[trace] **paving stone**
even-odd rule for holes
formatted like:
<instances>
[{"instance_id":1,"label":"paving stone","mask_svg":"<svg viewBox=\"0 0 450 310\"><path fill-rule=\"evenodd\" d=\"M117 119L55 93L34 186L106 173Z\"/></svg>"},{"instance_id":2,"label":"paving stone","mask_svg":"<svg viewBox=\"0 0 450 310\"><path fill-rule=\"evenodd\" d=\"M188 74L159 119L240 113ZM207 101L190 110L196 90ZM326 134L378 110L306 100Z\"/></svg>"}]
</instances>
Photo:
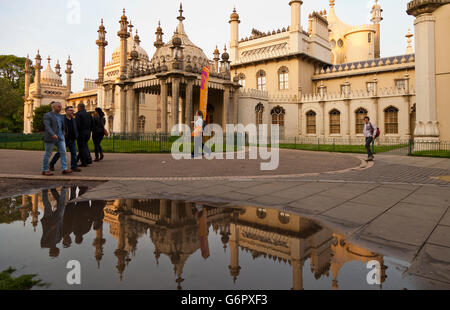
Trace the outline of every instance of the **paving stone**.
<instances>
[{"instance_id":1,"label":"paving stone","mask_svg":"<svg viewBox=\"0 0 450 310\"><path fill-rule=\"evenodd\" d=\"M442 225L450 226L450 210L448 210L444 216L439 224Z\"/></svg>"},{"instance_id":2,"label":"paving stone","mask_svg":"<svg viewBox=\"0 0 450 310\"><path fill-rule=\"evenodd\" d=\"M445 206L446 207L450 206L450 198L446 197L442 195L430 194L426 194L414 193L402 201L403 202L418 204L429 205L441 207Z\"/></svg>"},{"instance_id":3,"label":"paving stone","mask_svg":"<svg viewBox=\"0 0 450 310\"><path fill-rule=\"evenodd\" d=\"M347 202L334 208L321 214L323 216L336 219L343 220L361 225L369 222L379 216L383 211L380 207L376 207L352 202Z\"/></svg>"},{"instance_id":4,"label":"paving stone","mask_svg":"<svg viewBox=\"0 0 450 310\"><path fill-rule=\"evenodd\" d=\"M292 207L304 210L308 210L308 212L315 214L321 213L334 207L346 201L346 198L340 198L325 196L318 194L319 195L314 195L307 198L297 200L289 204L289 207Z\"/></svg>"},{"instance_id":5,"label":"paving stone","mask_svg":"<svg viewBox=\"0 0 450 310\"><path fill-rule=\"evenodd\" d=\"M249 200L248 203L262 204L266 206L271 206L275 207L278 206L282 206L292 201L290 198L283 198L266 195L264 196L259 196Z\"/></svg>"},{"instance_id":6,"label":"paving stone","mask_svg":"<svg viewBox=\"0 0 450 310\"><path fill-rule=\"evenodd\" d=\"M410 274L416 275L450 284L450 248L429 244L427 243L420 252L417 258L412 265L408 271L409 275Z\"/></svg>"},{"instance_id":7,"label":"paving stone","mask_svg":"<svg viewBox=\"0 0 450 310\"><path fill-rule=\"evenodd\" d=\"M383 188L377 188L373 190L363 194L351 200L352 202L359 203L366 205L381 206L389 207L393 206L404 199L414 191L410 190L401 190L385 187Z\"/></svg>"},{"instance_id":8,"label":"paving stone","mask_svg":"<svg viewBox=\"0 0 450 310\"><path fill-rule=\"evenodd\" d=\"M432 234L428 241L428 243L436 245L445 246L450 248L450 226L448 226L438 225Z\"/></svg>"},{"instance_id":9,"label":"paving stone","mask_svg":"<svg viewBox=\"0 0 450 310\"><path fill-rule=\"evenodd\" d=\"M354 198L358 196L379 186L378 184L357 184L347 183L335 188L330 189L325 191L321 193L321 195L326 196L340 198L350 199Z\"/></svg>"},{"instance_id":10,"label":"paving stone","mask_svg":"<svg viewBox=\"0 0 450 310\"><path fill-rule=\"evenodd\" d=\"M248 187L243 189L236 189L237 192L252 195L266 195L271 193L275 193L280 191L289 190L289 189L294 187L303 186L303 184L300 185L295 183L285 182L272 182L268 183L262 184L252 187Z\"/></svg>"},{"instance_id":11,"label":"paving stone","mask_svg":"<svg viewBox=\"0 0 450 310\"><path fill-rule=\"evenodd\" d=\"M367 226L361 233L361 235L366 235L374 237L378 237L387 240L399 242L417 246L421 246L428 238L437 224L437 221L428 220L391 214L383 214Z\"/></svg>"},{"instance_id":12,"label":"paving stone","mask_svg":"<svg viewBox=\"0 0 450 310\"><path fill-rule=\"evenodd\" d=\"M435 221L439 221L447 210L447 207L441 207L426 205L421 205L401 202L396 205L387 211L387 214L393 214L402 216Z\"/></svg>"}]
</instances>

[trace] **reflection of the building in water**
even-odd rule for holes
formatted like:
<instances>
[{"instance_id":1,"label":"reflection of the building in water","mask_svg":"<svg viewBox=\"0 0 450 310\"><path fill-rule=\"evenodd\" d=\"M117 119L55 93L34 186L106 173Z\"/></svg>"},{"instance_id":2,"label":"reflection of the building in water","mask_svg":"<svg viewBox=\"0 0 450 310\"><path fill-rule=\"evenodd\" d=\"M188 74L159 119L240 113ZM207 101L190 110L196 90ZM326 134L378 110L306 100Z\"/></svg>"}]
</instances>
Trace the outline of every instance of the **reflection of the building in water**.
<instances>
[{"instance_id":1,"label":"reflection of the building in water","mask_svg":"<svg viewBox=\"0 0 450 310\"><path fill-rule=\"evenodd\" d=\"M211 227L216 234L220 234L224 249L230 248L230 263L229 268L231 277L236 282L240 274L239 251L251 252L253 259L263 258L286 263L292 266L293 290L303 290L303 271L305 262L309 259L311 271L316 279L328 277L331 269L333 279L331 285L332 289L338 289L338 273L344 264L354 261L365 263L374 260L379 262L382 267L381 284L386 280L383 256L346 242L345 237L319 225L314 221L295 215L272 209L265 209L253 207L244 207L239 209L204 207L187 202L163 200L118 200L107 202L69 202L80 194L79 190L71 187L67 194L62 226L62 242L64 247L71 247L71 233L75 234L75 243L82 243L84 235L93 229L97 232L93 244L99 268L103 253L103 247L106 241L103 237L103 221L109 224L111 236L117 240L117 246L114 254L117 258L117 268L121 281L125 270L136 254L139 239L148 233L155 249L154 255L157 263L162 253L169 258L174 268L179 290L184 280L182 276L185 263L191 255L200 250L205 259L209 258L208 232ZM22 207L24 224L31 212L33 226L37 226L38 208L44 211L43 219L54 214L59 207L55 195L49 195L47 190L40 194L22 196ZM60 243L59 237L54 236L53 243ZM47 195L50 199L42 199L43 195ZM45 207L48 200L50 206Z\"/></svg>"}]
</instances>

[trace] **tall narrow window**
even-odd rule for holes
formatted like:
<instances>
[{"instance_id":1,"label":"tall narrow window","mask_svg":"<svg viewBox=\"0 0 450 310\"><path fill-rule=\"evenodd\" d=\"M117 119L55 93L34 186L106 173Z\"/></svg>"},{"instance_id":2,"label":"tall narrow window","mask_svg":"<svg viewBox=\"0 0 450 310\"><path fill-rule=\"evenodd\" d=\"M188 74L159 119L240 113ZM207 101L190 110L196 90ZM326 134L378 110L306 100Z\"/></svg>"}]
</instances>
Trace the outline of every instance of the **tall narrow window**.
<instances>
[{"instance_id":1,"label":"tall narrow window","mask_svg":"<svg viewBox=\"0 0 450 310\"><path fill-rule=\"evenodd\" d=\"M257 74L257 86L258 90L266 91L266 72L262 70L259 70Z\"/></svg>"},{"instance_id":2,"label":"tall narrow window","mask_svg":"<svg viewBox=\"0 0 450 310\"><path fill-rule=\"evenodd\" d=\"M375 89L375 87L376 83L372 82L368 82L366 83L367 91L370 94L374 93Z\"/></svg>"},{"instance_id":3,"label":"tall narrow window","mask_svg":"<svg viewBox=\"0 0 450 310\"><path fill-rule=\"evenodd\" d=\"M255 107L256 119L256 124L257 126L263 124L264 104L260 103Z\"/></svg>"},{"instance_id":4,"label":"tall narrow window","mask_svg":"<svg viewBox=\"0 0 450 310\"><path fill-rule=\"evenodd\" d=\"M340 134L340 111L334 109L330 111L330 134Z\"/></svg>"},{"instance_id":5,"label":"tall narrow window","mask_svg":"<svg viewBox=\"0 0 450 310\"><path fill-rule=\"evenodd\" d=\"M285 125L285 109L280 106L276 106L278 107L273 108L271 112L272 120L272 124L275 125L279 125L280 127L284 127Z\"/></svg>"},{"instance_id":6,"label":"tall narrow window","mask_svg":"<svg viewBox=\"0 0 450 310\"><path fill-rule=\"evenodd\" d=\"M145 124L146 120L145 116L140 116L139 118L138 129L140 134L141 132L141 134L145 132Z\"/></svg>"},{"instance_id":7,"label":"tall narrow window","mask_svg":"<svg viewBox=\"0 0 450 310\"><path fill-rule=\"evenodd\" d=\"M368 33L368 43L371 43L372 39L372 34L370 33Z\"/></svg>"},{"instance_id":8,"label":"tall narrow window","mask_svg":"<svg viewBox=\"0 0 450 310\"><path fill-rule=\"evenodd\" d=\"M281 90L285 90L289 89L289 72L288 68L283 66L278 71L279 85L279 89Z\"/></svg>"},{"instance_id":9,"label":"tall narrow window","mask_svg":"<svg viewBox=\"0 0 450 310\"><path fill-rule=\"evenodd\" d=\"M398 109L394 107L390 106L384 110L385 118L385 133L388 134L398 134Z\"/></svg>"},{"instance_id":10,"label":"tall narrow window","mask_svg":"<svg viewBox=\"0 0 450 310\"><path fill-rule=\"evenodd\" d=\"M306 124L307 128L305 129L307 130L307 134L316 134L316 113L313 111L308 111L306 115Z\"/></svg>"},{"instance_id":11,"label":"tall narrow window","mask_svg":"<svg viewBox=\"0 0 450 310\"><path fill-rule=\"evenodd\" d=\"M245 74L241 73L240 75L239 73L239 83L242 87L243 88L247 87L246 86L246 78Z\"/></svg>"},{"instance_id":12,"label":"tall narrow window","mask_svg":"<svg viewBox=\"0 0 450 310\"><path fill-rule=\"evenodd\" d=\"M364 118L368 115L368 111L362 108L359 108L355 113L355 124L356 122L355 133L358 134L363 134L364 128Z\"/></svg>"},{"instance_id":13,"label":"tall narrow window","mask_svg":"<svg viewBox=\"0 0 450 310\"><path fill-rule=\"evenodd\" d=\"M406 90L406 80L404 79L397 79L399 80L395 80L395 83L397 90Z\"/></svg>"}]
</instances>

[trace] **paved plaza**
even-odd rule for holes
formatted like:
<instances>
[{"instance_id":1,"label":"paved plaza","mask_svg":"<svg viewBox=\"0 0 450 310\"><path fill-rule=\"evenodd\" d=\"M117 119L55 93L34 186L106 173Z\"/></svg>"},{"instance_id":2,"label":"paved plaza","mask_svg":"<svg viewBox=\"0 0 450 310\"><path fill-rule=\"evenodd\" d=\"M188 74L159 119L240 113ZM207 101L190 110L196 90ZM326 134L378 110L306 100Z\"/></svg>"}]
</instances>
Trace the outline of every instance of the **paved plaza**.
<instances>
[{"instance_id":1,"label":"paved plaza","mask_svg":"<svg viewBox=\"0 0 450 310\"><path fill-rule=\"evenodd\" d=\"M82 173L71 176L60 176L57 171L55 178L45 178L39 175L41 152L0 151L1 189L10 194L12 185L18 191L41 186L86 182L92 188L80 199L95 200L158 198L208 203L213 206L224 207L258 206L274 208L309 217L347 236L348 240L379 253L397 258L410 264L407 275L429 281L441 287L450 287L450 184L447 179L450 174L450 159L423 158L389 155L378 155L374 164L366 164L362 155L321 153L302 151L280 150L280 167L276 171L266 172L259 171L259 161L224 161L189 160L175 161L168 155L131 155L107 154L106 161L84 169ZM21 162L13 166L12 162Z\"/></svg>"}]
</instances>

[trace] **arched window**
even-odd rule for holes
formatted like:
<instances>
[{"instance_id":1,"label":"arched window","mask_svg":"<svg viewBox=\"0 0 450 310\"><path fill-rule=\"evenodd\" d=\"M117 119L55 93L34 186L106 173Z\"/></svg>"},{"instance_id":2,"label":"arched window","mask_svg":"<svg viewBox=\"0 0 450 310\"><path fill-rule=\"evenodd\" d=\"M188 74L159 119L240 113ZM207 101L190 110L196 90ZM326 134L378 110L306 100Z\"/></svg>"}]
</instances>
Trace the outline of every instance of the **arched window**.
<instances>
[{"instance_id":1,"label":"arched window","mask_svg":"<svg viewBox=\"0 0 450 310\"><path fill-rule=\"evenodd\" d=\"M364 118L368 115L368 111L367 110L363 108L359 108L355 113L355 133L358 134L363 134L364 130Z\"/></svg>"},{"instance_id":2,"label":"arched window","mask_svg":"<svg viewBox=\"0 0 450 310\"><path fill-rule=\"evenodd\" d=\"M399 110L396 108L392 106L390 106L384 110L385 118L385 133L388 134L398 134L398 114Z\"/></svg>"},{"instance_id":3,"label":"arched window","mask_svg":"<svg viewBox=\"0 0 450 310\"><path fill-rule=\"evenodd\" d=\"M289 72L288 68L283 66L278 71L279 85L279 89L282 90L287 90L289 87Z\"/></svg>"},{"instance_id":4,"label":"arched window","mask_svg":"<svg viewBox=\"0 0 450 310\"><path fill-rule=\"evenodd\" d=\"M284 108L280 106L276 106L278 107L273 108L271 112L272 120L272 124L274 125L278 124L280 127L284 127L285 125L285 115L286 113Z\"/></svg>"},{"instance_id":5,"label":"arched window","mask_svg":"<svg viewBox=\"0 0 450 310\"><path fill-rule=\"evenodd\" d=\"M290 215L287 213L280 211L279 214L279 221L283 224L288 224L290 220Z\"/></svg>"},{"instance_id":6,"label":"arched window","mask_svg":"<svg viewBox=\"0 0 450 310\"><path fill-rule=\"evenodd\" d=\"M330 134L340 134L340 116L341 114L339 110L334 109L329 112L330 116Z\"/></svg>"},{"instance_id":7,"label":"arched window","mask_svg":"<svg viewBox=\"0 0 450 310\"><path fill-rule=\"evenodd\" d=\"M239 84L243 87L241 88L245 88L246 84L246 78L245 74L241 73L239 75Z\"/></svg>"},{"instance_id":8,"label":"arched window","mask_svg":"<svg viewBox=\"0 0 450 310\"><path fill-rule=\"evenodd\" d=\"M262 70L259 70L257 74L257 89L259 90L266 91L266 72Z\"/></svg>"},{"instance_id":9,"label":"arched window","mask_svg":"<svg viewBox=\"0 0 450 310\"><path fill-rule=\"evenodd\" d=\"M312 110L306 113L306 128L307 134L316 134L316 113Z\"/></svg>"},{"instance_id":10,"label":"arched window","mask_svg":"<svg viewBox=\"0 0 450 310\"><path fill-rule=\"evenodd\" d=\"M255 107L256 119L256 125L260 125L263 124L263 120L264 106L262 103L257 103L259 104Z\"/></svg>"},{"instance_id":11,"label":"arched window","mask_svg":"<svg viewBox=\"0 0 450 310\"><path fill-rule=\"evenodd\" d=\"M140 116L139 118L138 129L139 133L144 133L145 131L145 124L146 120L145 116Z\"/></svg>"},{"instance_id":12,"label":"arched window","mask_svg":"<svg viewBox=\"0 0 450 310\"><path fill-rule=\"evenodd\" d=\"M260 219L264 219L267 215L267 210L264 208L258 208L256 211L257 217Z\"/></svg>"},{"instance_id":13,"label":"arched window","mask_svg":"<svg viewBox=\"0 0 450 310\"><path fill-rule=\"evenodd\" d=\"M109 132L113 132L114 116L112 115L111 114L108 118L108 120Z\"/></svg>"}]
</instances>

